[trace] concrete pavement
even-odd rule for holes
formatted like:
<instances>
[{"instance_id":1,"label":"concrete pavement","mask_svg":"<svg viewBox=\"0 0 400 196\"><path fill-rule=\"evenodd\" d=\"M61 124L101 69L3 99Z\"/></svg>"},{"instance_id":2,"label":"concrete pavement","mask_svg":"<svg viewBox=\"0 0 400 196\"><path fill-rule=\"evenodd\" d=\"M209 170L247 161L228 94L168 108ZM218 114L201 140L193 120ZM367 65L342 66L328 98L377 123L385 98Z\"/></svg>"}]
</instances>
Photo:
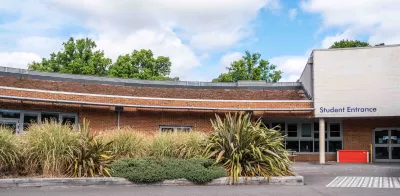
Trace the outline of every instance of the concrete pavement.
<instances>
[{"instance_id":1,"label":"concrete pavement","mask_svg":"<svg viewBox=\"0 0 400 196\"><path fill-rule=\"evenodd\" d=\"M338 176L360 176L383 177L400 177L400 164L343 164L321 165L309 163L296 163L293 168L297 172L305 177L306 186L276 186L272 185L220 186L151 186L137 187L121 186L109 187L105 186L87 187L69 187L47 188L6 189L0 189L0 195L26 196L24 195L35 196L43 195L50 196L54 195L63 196L75 195L90 196L113 196L111 195L126 196L130 195L137 196L185 196L189 195L198 196L241 196L245 195L254 196L258 195L267 196L283 196L288 195L292 196L303 195L317 196L321 195L328 196L346 195L351 196L374 196L399 195L400 189L391 188L350 188L352 187L337 188L325 187Z\"/></svg>"}]
</instances>

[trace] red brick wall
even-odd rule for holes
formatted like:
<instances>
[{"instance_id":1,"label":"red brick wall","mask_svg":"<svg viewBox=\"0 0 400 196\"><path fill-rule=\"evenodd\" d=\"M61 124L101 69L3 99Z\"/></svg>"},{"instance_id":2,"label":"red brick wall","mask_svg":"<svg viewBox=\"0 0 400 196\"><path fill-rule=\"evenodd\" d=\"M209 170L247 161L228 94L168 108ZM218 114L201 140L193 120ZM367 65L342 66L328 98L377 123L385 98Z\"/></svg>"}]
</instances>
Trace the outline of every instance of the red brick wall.
<instances>
[{"instance_id":1,"label":"red brick wall","mask_svg":"<svg viewBox=\"0 0 400 196\"><path fill-rule=\"evenodd\" d=\"M295 156L295 161L303 162L308 161L315 162L319 162L319 154L297 154L296 158ZM325 154L325 161L335 161L337 160L337 156L336 153L334 154ZM292 161L292 158L291 159Z\"/></svg>"},{"instance_id":2,"label":"red brick wall","mask_svg":"<svg viewBox=\"0 0 400 196\"><path fill-rule=\"evenodd\" d=\"M372 144L372 139L373 129L381 127L400 127L400 117L387 117L383 118L369 118L353 119L349 119L343 120L344 142L344 149L349 150L370 150L369 144Z\"/></svg>"},{"instance_id":3,"label":"red brick wall","mask_svg":"<svg viewBox=\"0 0 400 196\"><path fill-rule=\"evenodd\" d=\"M213 99L246 100L307 100L303 90L257 90L235 89L212 89L190 88L163 88L145 87L131 86L111 85L107 85L92 83L67 82L32 79L22 79L10 76L0 76L0 82L1 86L35 89L72 92L87 93L99 94L120 95L130 96L149 97L174 98L199 99Z\"/></svg>"}]
</instances>

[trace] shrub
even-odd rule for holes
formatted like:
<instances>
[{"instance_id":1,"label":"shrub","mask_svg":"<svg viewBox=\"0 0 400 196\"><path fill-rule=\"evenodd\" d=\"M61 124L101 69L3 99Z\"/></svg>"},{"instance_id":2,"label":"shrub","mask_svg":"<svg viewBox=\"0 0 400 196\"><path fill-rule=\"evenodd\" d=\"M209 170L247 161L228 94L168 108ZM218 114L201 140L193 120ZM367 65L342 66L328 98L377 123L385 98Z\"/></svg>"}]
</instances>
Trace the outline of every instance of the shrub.
<instances>
[{"instance_id":1,"label":"shrub","mask_svg":"<svg viewBox=\"0 0 400 196\"><path fill-rule=\"evenodd\" d=\"M167 159L145 158L143 159L121 159L111 164L110 167L112 172L112 176L119 177L123 177L131 181L138 183L151 183L171 179L179 179L183 178L196 183L205 183L217 178L225 176L225 171L222 167L214 166L212 160L198 159L193 159L189 160L169 158Z\"/></svg>"},{"instance_id":2,"label":"shrub","mask_svg":"<svg viewBox=\"0 0 400 196\"><path fill-rule=\"evenodd\" d=\"M45 176L61 176L65 175L71 163L70 152L76 149L78 146L79 131L68 125L62 125L59 123L53 121L49 122L45 122L41 124L33 124L29 127L27 132L21 136L23 148L24 164L29 173L39 172Z\"/></svg>"},{"instance_id":3,"label":"shrub","mask_svg":"<svg viewBox=\"0 0 400 196\"><path fill-rule=\"evenodd\" d=\"M94 135L91 135L89 129L89 123L84 120L82 126L80 130L80 136L78 146L77 148L71 149L70 153L73 164L70 165L69 170L73 172L73 177L85 177L106 176L110 176L108 168L108 164L110 164L112 160L111 153L108 149L112 141L106 143L100 140L97 140Z\"/></svg>"},{"instance_id":4,"label":"shrub","mask_svg":"<svg viewBox=\"0 0 400 196\"><path fill-rule=\"evenodd\" d=\"M274 176L293 175L289 168L291 163L288 158L288 154L284 147L284 137L276 130L266 128L260 120L253 124L251 122L248 114L245 115L236 113L232 114L225 114L225 120L216 115L216 119L211 122L215 132L208 137L205 153L206 157L216 159L216 163L221 164L227 169L228 175L231 179L231 183L236 183L239 176L263 176L265 177Z\"/></svg>"},{"instance_id":5,"label":"shrub","mask_svg":"<svg viewBox=\"0 0 400 196\"><path fill-rule=\"evenodd\" d=\"M157 135L153 138L149 147L149 155L156 157L166 157L181 158L188 159L201 156L203 149L202 145L205 140L204 134L197 132L179 132L175 133L162 133Z\"/></svg>"},{"instance_id":6,"label":"shrub","mask_svg":"<svg viewBox=\"0 0 400 196\"><path fill-rule=\"evenodd\" d=\"M123 129L119 130L112 130L104 132L100 136L101 140L107 143L111 142L110 146L110 150L116 159L124 157L129 158L146 156L146 151L147 147L146 142L146 137L142 134L133 130L129 129Z\"/></svg>"},{"instance_id":7,"label":"shrub","mask_svg":"<svg viewBox=\"0 0 400 196\"><path fill-rule=\"evenodd\" d=\"M13 134L11 130L5 127L0 127L0 168L7 171L15 171L16 168L20 157L20 152L21 152L19 148L20 146L18 142L17 137Z\"/></svg>"}]
</instances>

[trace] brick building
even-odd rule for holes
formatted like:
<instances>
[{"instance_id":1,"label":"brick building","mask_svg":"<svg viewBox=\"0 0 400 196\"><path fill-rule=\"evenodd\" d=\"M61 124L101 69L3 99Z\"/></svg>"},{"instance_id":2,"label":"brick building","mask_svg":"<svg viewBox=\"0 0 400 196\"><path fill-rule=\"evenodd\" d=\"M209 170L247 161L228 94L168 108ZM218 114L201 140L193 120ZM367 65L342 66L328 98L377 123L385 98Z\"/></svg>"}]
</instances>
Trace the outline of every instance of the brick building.
<instances>
[{"instance_id":1,"label":"brick building","mask_svg":"<svg viewBox=\"0 0 400 196\"><path fill-rule=\"evenodd\" d=\"M335 161L337 149L369 150L372 143L374 160L391 162L400 161L400 124L400 57L398 57L400 46L382 46L365 48L328 50L314 50L310 57L298 82L267 83L260 81L240 81L236 83L222 83L171 81L148 81L39 72L4 67L0 67L0 123L12 127L17 134L24 132L24 128L32 122L40 122L46 119L56 119L60 122L77 123L87 118L94 131L129 127L152 134L164 131L195 131L212 132L210 119L228 112L242 111L251 113L253 120L261 118L268 127L282 126L282 131L286 136L286 148L299 152L296 160L309 161Z\"/></svg>"}]
</instances>

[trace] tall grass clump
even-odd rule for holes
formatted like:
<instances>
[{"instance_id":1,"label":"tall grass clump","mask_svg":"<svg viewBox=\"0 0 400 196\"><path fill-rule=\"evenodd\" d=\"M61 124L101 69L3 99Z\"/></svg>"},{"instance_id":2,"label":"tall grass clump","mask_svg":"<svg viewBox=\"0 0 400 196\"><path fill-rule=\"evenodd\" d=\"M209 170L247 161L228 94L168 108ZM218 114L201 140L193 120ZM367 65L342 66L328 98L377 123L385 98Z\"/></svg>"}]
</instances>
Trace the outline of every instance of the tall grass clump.
<instances>
[{"instance_id":1,"label":"tall grass clump","mask_svg":"<svg viewBox=\"0 0 400 196\"><path fill-rule=\"evenodd\" d=\"M198 157L202 155L203 149L203 145L205 141L205 136L203 133L192 131L194 132L185 132L163 133L155 136L151 140L149 148L149 153L148 151L149 156L158 157L162 158L163 157L168 157L188 159Z\"/></svg>"},{"instance_id":2,"label":"tall grass clump","mask_svg":"<svg viewBox=\"0 0 400 196\"><path fill-rule=\"evenodd\" d=\"M125 128L126 129L115 130L111 130L103 132L99 136L101 140L107 143L111 142L109 149L112 153L116 159L121 158L133 158L142 157L147 155L147 143L146 136L142 133L135 131L131 129Z\"/></svg>"},{"instance_id":3,"label":"tall grass clump","mask_svg":"<svg viewBox=\"0 0 400 196\"><path fill-rule=\"evenodd\" d=\"M288 158L288 154L284 147L284 138L278 130L269 129L264 126L260 120L255 123L252 123L248 114L245 115L237 113L233 114L227 113L223 121L217 114L215 120L212 120L212 125L215 131L208 138L205 153L206 157L215 159L217 164L221 164L226 168L228 175L231 179L231 183L236 183L239 176L249 177L250 176L265 176L263 177L292 175L293 174L289 167L291 163Z\"/></svg>"},{"instance_id":4,"label":"tall grass clump","mask_svg":"<svg viewBox=\"0 0 400 196\"><path fill-rule=\"evenodd\" d=\"M21 152L18 137L12 133L12 130L5 127L0 127L0 168L2 171L9 172L15 172L15 170L19 161L20 157L20 152Z\"/></svg>"},{"instance_id":5,"label":"tall grass clump","mask_svg":"<svg viewBox=\"0 0 400 196\"><path fill-rule=\"evenodd\" d=\"M70 152L74 150L78 147L79 132L69 125L62 125L54 121L49 121L39 124L32 124L24 135L21 136L23 141L25 166L29 168L29 173L36 173L36 172L45 176L64 176L68 170L68 169L71 164Z\"/></svg>"}]
</instances>

